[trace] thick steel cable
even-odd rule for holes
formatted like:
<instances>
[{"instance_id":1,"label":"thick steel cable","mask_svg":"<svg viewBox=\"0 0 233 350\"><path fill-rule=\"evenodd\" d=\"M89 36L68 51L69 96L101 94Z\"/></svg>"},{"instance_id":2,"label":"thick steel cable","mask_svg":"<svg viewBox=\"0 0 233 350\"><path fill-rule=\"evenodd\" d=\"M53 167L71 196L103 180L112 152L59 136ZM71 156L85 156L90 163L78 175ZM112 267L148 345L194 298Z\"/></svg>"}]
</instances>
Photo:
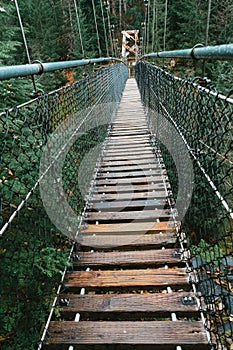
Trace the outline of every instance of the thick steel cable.
<instances>
[{"instance_id":1,"label":"thick steel cable","mask_svg":"<svg viewBox=\"0 0 233 350\"><path fill-rule=\"evenodd\" d=\"M23 40L26 53L27 57L28 63L31 64L31 60L28 47L27 42L21 17L17 0L14 0L17 13L18 18L21 31ZM35 93L37 91L36 86L35 79L33 75L31 75L32 82Z\"/></svg>"},{"instance_id":2,"label":"thick steel cable","mask_svg":"<svg viewBox=\"0 0 233 350\"><path fill-rule=\"evenodd\" d=\"M152 32L152 53L154 50L154 45L156 41L156 43L155 48L156 46L156 51L158 51L158 7L157 0L154 0L153 7L153 15Z\"/></svg>"},{"instance_id":3,"label":"thick steel cable","mask_svg":"<svg viewBox=\"0 0 233 350\"><path fill-rule=\"evenodd\" d=\"M150 32L150 0L148 0L148 19L147 34L147 41L146 45L147 49L147 52L149 52L149 48Z\"/></svg>"},{"instance_id":4,"label":"thick steel cable","mask_svg":"<svg viewBox=\"0 0 233 350\"><path fill-rule=\"evenodd\" d=\"M144 33L143 48L143 53L146 54L146 50L147 34L147 6L145 3L145 9L144 24Z\"/></svg>"},{"instance_id":5,"label":"thick steel cable","mask_svg":"<svg viewBox=\"0 0 233 350\"><path fill-rule=\"evenodd\" d=\"M124 10L125 14L127 10L127 7L126 0L123 0Z\"/></svg>"},{"instance_id":6,"label":"thick steel cable","mask_svg":"<svg viewBox=\"0 0 233 350\"><path fill-rule=\"evenodd\" d=\"M208 5L207 18L206 25L205 42L205 46L207 46L208 45L209 33L210 18L211 12L211 0L208 0ZM202 75L205 76L206 61L204 59L203 64L202 71Z\"/></svg>"},{"instance_id":7,"label":"thick steel cable","mask_svg":"<svg viewBox=\"0 0 233 350\"><path fill-rule=\"evenodd\" d=\"M165 0L165 7L164 22L164 30L163 45L163 49L165 52L166 46L166 37L167 25L167 21L168 5L168 0Z\"/></svg>"},{"instance_id":8,"label":"thick steel cable","mask_svg":"<svg viewBox=\"0 0 233 350\"><path fill-rule=\"evenodd\" d=\"M209 0L208 3L208 11L207 16L206 29L205 44L206 47L208 45L209 33L210 18L211 10L211 0Z\"/></svg>"},{"instance_id":9,"label":"thick steel cable","mask_svg":"<svg viewBox=\"0 0 233 350\"><path fill-rule=\"evenodd\" d=\"M122 24L122 0L119 0L119 29L121 32Z\"/></svg>"},{"instance_id":10,"label":"thick steel cable","mask_svg":"<svg viewBox=\"0 0 233 350\"><path fill-rule=\"evenodd\" d=\"M94 18L96 30L97 40L99 53L99 57L101 57L102 53L101 52L100 40L98 28L96 14L96 10L94 0L92 0L92 3Z\"/></svg>"},{"instance_id":11,"label":"thick steel cable","mask_svg":"<svg viewBox=\"0 0 233 350\"><path fill-rule=\"evenodd\" d=\"M107 34L105 20L103 6L102 0L100 0L101 9L103 24L104 33L105 41L106 51L108 57L109 55L108 42L107 38Z\"/></svg>"},{"instance_id":12,"label":"thick steel cable","mask_svg":"<svg viewBox=\"0 0 233 350\"><path fill-rule=\"evenodd\" d=\"M112 56L114 56L114 49L112 35L111 30L110 15L109 16L110 8L110 4L109 7L106 8L107 12L107 18L108 22L109 34L111 49Z\"/></svg>"},{"instance_id":13,"label":"thick steel cable","mask_svg":"<svg viewBox=\"0 0 233 350\"><path fill-rule=\"evenodd\" d=\"M157 5L156 4L156 0L154 0L153 3L153 12L152 27L152 45L151 49L153 53L154 49L155 34L155 29L156 13L156 9Z\"/></svg>"},{"instance_id":14,"label":"thick steel cable","mask_svg":"<svg viewBox=\"0 0 233 350\"><path fill-rule=\"evenodd\" d=\"M83 43L82 35L81 31L80 20L78 11L77 4L76 0L72 0L74 1L74 5L75 9L76 17L77 22L78 30L80 41L82 53L82 57L84 58L85 57L85 53Z\"/></svg>"}]
</instances>

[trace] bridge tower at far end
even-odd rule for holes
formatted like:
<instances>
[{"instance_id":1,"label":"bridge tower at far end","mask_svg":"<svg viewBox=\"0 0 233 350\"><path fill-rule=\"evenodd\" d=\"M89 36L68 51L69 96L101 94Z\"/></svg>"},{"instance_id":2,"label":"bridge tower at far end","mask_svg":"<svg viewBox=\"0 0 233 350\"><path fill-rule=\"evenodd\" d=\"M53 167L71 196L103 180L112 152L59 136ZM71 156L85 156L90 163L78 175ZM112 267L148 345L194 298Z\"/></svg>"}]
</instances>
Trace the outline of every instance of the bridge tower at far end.
<instances>
[{"instance_id":1,"label":"bridge tower at far end","mask_svg":"<svg viewBox=\"0 0 233 350\"><path fill-rule=\"evenodd\" d=\"M122 58L123 60L127 60L129 69L129 77L132 77L133 75L132 71L136 61L138 57L139 49L138 43L139 41L139 30L124 30L121 32L123 36L122 41Z\"/></svg>"}]
</instances>

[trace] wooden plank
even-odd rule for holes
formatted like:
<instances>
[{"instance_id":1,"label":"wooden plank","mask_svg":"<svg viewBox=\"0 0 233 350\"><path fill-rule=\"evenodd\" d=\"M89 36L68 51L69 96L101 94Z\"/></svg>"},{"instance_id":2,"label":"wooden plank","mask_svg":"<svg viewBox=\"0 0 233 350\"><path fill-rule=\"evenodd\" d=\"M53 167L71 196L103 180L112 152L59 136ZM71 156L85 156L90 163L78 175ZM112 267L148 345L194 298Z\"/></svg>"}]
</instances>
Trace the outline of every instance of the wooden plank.
<instances>
[{"instance_id":1,"label":"wooden plank","mask_svg":"<svg viewBox=\"0 0 233 350\"><path fill-rule=\"evenodd\" d=\"M108 221L118 221L133 220L137 221L146 220L150 220L150 221L158 219L166 219L168 222L169 218L172 218L172 214L170 210L166 210L160 209L155 208L154 210L146 210L146 209L138 211L120 211L110 212L106 211L102 212L87 212L86 215L86 220L91 221L96 221L101 222Z\"/></svg>"},{"instance_id":2,"label":"wooden plank","mask_svg":"<svg viewBox=\"0 0 233 350\"><path fill-rule=\"evenodd\" d=\"M132 184L129 186L120 185L112 186L99 186L95 187L93 193L99 193L118 192L116 193L122 192L135 191L143 192L144 191L151 191L160 189L164 189L164 184L161 178L161 183L152 184L140 185L136 185Z\"/></svg>"},{"instance_id":3,"label":"wooden plank","mask_svg":"<svg viewBox=\"0 0 233 350\"><path fill-rule=\"evenodd\" d=\"M149 192L133 192L128 191L127 193L105 194L96 194L92 195L91 199L91 202L97 201L101 201L126 200L133 201L131 200L144 199L152 199L150 198L159 199L166 199L166 193L165 191L161 191L157 190L159 191Z\"/></svg>"},{"instance_id":4,"label":"wooden plank","mask_svg":"<svg viewBox=\"0 0 233 350\"><path fill-rule=\"evenodd\" d=\"M104 172L113 172L130 171L147 170L156 169L160 170L159 164L155 163L147 164L137 164L137 162L134 162L134 164L125 165L111 166L112 165L105 166L101 166L99 170L99 171Z\"/></svg>"},{"instance_id":5,"label":"wooden plank","mask_svg":"<svg viewBox=\"0 0 233 350\"><path fill-rule=\"evenodd\" d=\"M175 322L169 321L114 321L110 322L104 321L80 321L82 322L66 321L60 322L52 321L48 330L49 336L46 341L47 344L58 344L78 346L81 344L107 344L111 345L118 344L139 344L156 346L157 345L162 345L164 350L166 345L172 345L174 350L175 346L192 345L192 349L196 349L200 350L205 349L209 349L206 333L201 321L195 321L191 322L187 321L179 321Z\"/></svg>"},{"instance_id":6,"label":"wooden plank","mask_svg":"<svg viewBox=\"0 0 233 350\"><path fill-rule=\"evenodd\" d=\"M144 135L144 134L142 135L131 135L133 136L128 135L124 136L124 135L119 136L115 135L117 136L111 135L109 136L109 140L112 141L114 140L115 143L115 139L117 141L125 141L129 142L134 141L149 141L150 139L150 138L149 134Z\"/></svg>"},{"instance_id":7,"label":"wooden plank","mask_svg":"<svg viewBox=\"0 0 233 350\"><path fill-rule=\"evenodd\" d=\"M151 134L148 131L148 126L145 124L139 123L141 124L137 126L137 125L133 123L129 123L125 124L121 123L115 124L116 123L112 124L112 128L110 133L115 132L119 132L117 131L124 132L131 132L131 131L135 132L146 131L148 135L149 134Z\"/></svg>"},{"instance_id":8,"label":"wooden plank","mask_svg":"<svg viewBox=\"0 0 233 350\"><path fill-rule=\"evenodd\" d=\"M186 288L189 284L189 278L184 268L168 267L168 269L161 268L153 269L141 269L119 270L89 271L78 271L70 272L67 276L68 280L64 282L64 287L70 289L76 290L83 287L88 288L126 288L139 288L146 289L151 288L155 289L170 286L175 289L180 288Z\"/></svg>"},{"instance_id":9,"label":"wooden plank","mask_svg":"<svg viewBox=\"0 0 233 350\"><path fill-rule=\"evenodd\" d=\"M98 202L90 203L88 206L89 209L96 210L104 210L102 211L114 209L135 208L143 208L141 209L148 208L162 208L167 207L168 204L166 200L160 199L150 199L146 200L142 200L126 201L128 200L123 201L103 202Z\"/></svg>"},{"instance_id":10,"label":"wooden plank","mask_svg":"<svg viewBox=\"0 0 233 350\"><path fill-rule=\"evenodd\" d=\"M132 129L133 130L116 130L116 128L113 132L113 129L109 134L110 139L112 137L127 136L131 137L132 136L138 136L136 137L143 135L147 135L149 136L148 130L136 130L136 131Z\"/></svg>"},{"instance_id":11,"label":"wooden plank","mask_svg":"<svg viewBox=\"0 0 233 350\"><path fill-rule=\"evenodd\" d=\"M133 184L145 184L161 182L162 176L161 178L161 174L155 174L157 175L147 177L145 176L128 178L110 179L100 179L96 180L96 184L97 186L108 185L121 185L130 186ZM168 179L169 178L165 175L163 175L164 179Z\"/></svg>"},{"instance_id":12,"label":"wooden plank","mask_svg":"<svg viewBox=\"0 0 233 350\"><path fill-rule=\"evenodd\" d=\"M155 222L153 221L151 222L136 223L130 222L132 223L112 224L105 224L81 226L81 231L79 232L83 234L90 233L94 234L93 233L97 234L99 233L104 234L108 234L107 235L111 233L120 235L121 233L125 235L130 234L139 234L139 235L148 233L165 232L174 232L175 224L172 222Z\"/></svg>"},{"instance_id":13,"label":"wooden plank","mask_svg":"<svg viewBox=\"0 0 233 350\"><path fill-rule=\"evenodd\" d=\"M156 159L150 159L152 160L144 159L139 159L135 160L128 160L118 161L120 160L112 161L106 161L101 163L102 166L104 167L109 166L132 165L137 165L154 164L158 164ZM118 157L120 155L119 153Z\"/></svg>"},{"instance_id":14,"label":"wooden plank","mask_svg":"<svg viewBox=\"0 0 233 350\"><path fill-rule=\"evenodd\" d=\"M117 150L119 149L112 151L108 150L104 150L104 151L103 155L106 156L127 156L134 155L139 154L137 155L153 154L155 158L155 156L152 149L147 148L147 150L141 149L136 149L128 150L130 149Z\"/></svg>"},{"instance_id":15,"label":"wooden plank","mask_svg":"<svg viewBox=\"0 0 233 350\"><path fill-rule=\"evenodd\" d=\"M120 246L121 250L126 249L142 249L157 248L165 247L169 248L173 247L176 243L177 239L174 233L169 233L164 234L153 233L147 234L141 234L131 233L129 236L124 233L112 234L96 233L98 234L89 233L79 234L76 239L78 243L85 247L89 247L98 249L100 248L105 250Z\"/></svg>"},{"instance_id":16,"label":"wooden plank","mask_svg":"<svg viewBox=\"0 0 233 350\"><path fill-rule=\"evenodd\" d=\"M147 178L151 176L161 175L161 170L155 170L149 171L151 170L144 170L146 171L141 170L141 171L123 172L114 173L102 172L97 174L97 179L102 178L128 178L139 177L143 177L143 176ZM166 174L165 170L164 169L163 174Z\"/></svg>"},{"instance_id":17,"label":"wooden plank","mask_svg":"<svg viewBox=\"0 0 233 350\"><path fill-rule=\"evenodd\" d=\"M140 266L144 268L151 266L172 265L179 265L182 263L179 257L175 257L174 254L177 251L174 249L167 249L163 250L150 250L142 251L144 250L134 251L124 251L102 252L80 252L78 253L80 260L73 265L76 267L91 267L89 268L97 267L101 268L105 267L115 267L113 266L122 267L131 267Z\"/></svg>"},{"instance_id":18,"label":"wooden plank","mask_svg":"<svg viewBox=\"0 0 233 350\"><path fill-rule=\"evenodd\" d=\"M115 145L111 145L107 147L105 147L104 152L105 152L109 153L123 150L124 151L143 151L141 150L149 151L153 152L155 150L149 145L143 145L145 146L137 145L132 145L128 144L128 145L117 146Z\"/></svg>"},{"instance_id":19,"label":"wooden plank","mask_svg":"<svg viewBox=\"0 0 233 350\"><path fill-rule=\"evenodd\" d=\"M148 154L142 155L128 155L126 154L121 156L115 155L116 156L110 155L104 155L102 159L104 163L105 162L110 160L113 161L118 160L122 160L122 159L126 161L130 160L145 159L156 159L156 156L152 153Z\"/></svg>"},{"instance_id":20,"label":"wooden plank","mask_svg":"<svg viewBox=\"0 0 233 350\"><path fill-rule=\"evenodd\" d=\"M61 310L62 315L66 316L70 314L74 314L78 312L83 313L84 312L104 313L152 313L156 315L162 315L166 317L173 312L177 314L177 316L197 316L198 312L197 302L193 305L184 305L182 302L182 297L190 297L195 299L194 293L176 292L172 293L159 293L153 294L149 293L137 294L103 294L87 295L68 294L60 295L60 298L70 298L70 304Z\"/></svg>"},{"instance_id":21,"label":"wooden plank","mask_svg":"<svg viewBox=\"0 0 233 350\"><path fill-rule=\"evenodd\" d=\"M130 140L130 143L129 140L125 140L121 139L117 140L109 139L107 143L108 147L109 145L111 146L120 147L120 146L124 147L128 145L134 146L137 145L141 145L139 146L143 147L143 145L151 146L151 143L149 139L144 140L140 139L142 140L133 139L135 140Z\"/></svg>"}]
</instances>

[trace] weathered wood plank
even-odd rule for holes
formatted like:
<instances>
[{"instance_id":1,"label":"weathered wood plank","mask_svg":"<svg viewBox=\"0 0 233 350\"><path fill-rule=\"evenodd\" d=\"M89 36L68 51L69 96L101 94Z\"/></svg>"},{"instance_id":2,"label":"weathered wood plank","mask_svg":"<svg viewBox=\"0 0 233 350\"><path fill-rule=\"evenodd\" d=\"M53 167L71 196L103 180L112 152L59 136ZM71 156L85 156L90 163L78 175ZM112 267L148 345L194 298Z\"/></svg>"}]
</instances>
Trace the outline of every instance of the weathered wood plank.
<instances>
[{"instance_id":1,"label":"weathered wood plank","mask_svg":"<svg viewBox=\"0 0 233 350\"><path fill-rule=\"evenodd\" d=\"M153 160L155 159L155 155L152 153L148 154L142 155L127 155L127 154L120 156L122 155L117 156L119 155L112 156L114 155L107 155L103 156L103 162L110 161L122 160L123 159L127 161L130 160L145 159L149 159Z\"/></svg>"},{"instance_id":2,"label":"weathered wood plank","mask_svg":"<svg viewBox=\"0 0 233 350\"><path fill-rule=\"evenodd\" d=\"M137 220L137 221L144 220L150 220L150 221L158 219L167 219L167 221L172 217L172 213L168 208L167 210L159 209L155 208L154 210L146 210L146 209L138 211L124 211L126 212L121 211L109 212L103 211L105 212L87 212L86 215L86 219L89 221L96 221L100 222L107 221L112 221Z\"/></svg>"},{"instance_id":3,"label":"weathered wood plank","mask_svg":"<svg viewBox=\"0 0 233 350\"><path fill-rule=\"evenodd\" d=\"M112 141L114 140L115 143L115 139L117 141L123 142L122 141L132 142L130 141L148 141L150 140L150 136L148 134L144 135L144 134L142 135L131 135L133 136L128 135L124 136L124 135L117 136L111 135L109 136L109 140Z\"/></svg>"},{"instance_id":4,"label":"weathered wood plank","mask_svg":"<svg viewBox=\"0 0 233 350\"><path fill-rule=\"evenodd\" d=\"M144 170L142 171L149 170L160 170L159 164L154 163L146 164L137 164L137 162L134 162L134 164L130 163L132 164L121 165L115 166L109 165L105 166L101 166L100 169L101 172L116 172L129 171L133 171Z\"/></svg>"},{"instance_id":5,"label":"weathered wood plank","mask_svg":"<svg viewBox=\"0 0 233 350\"><path fill-rule=\"evenodd\" d=\"M161 268L153 269L141 269L119 270L90 271L75 271L68 274L68 280L64 282L64 288L76 289L84 287L87 288L138 288L146 289L151 288L160 288L170 286L175 289L180 288L186 288L189 284L189 279L184 268L169 267L168 269Z\"/></svg>"},{"instance_id":6,"label":"weathered wood plank","mask_svg":"<svg viewBox=\"0 0 233 350\"><path fill-rule=\"evenodd\" d=\"M149 182L149 177L161 175L161 170L154 170L150 171L146 170L145 171L141 170L141 171L124 172L112 173L106 172L98 173L97 175L97 179L104 178L129 178L138 177L142 177L144 176L147 180L147 177ZM166 174L165 171L164 174Z\"/></svg>"},{"instance_id":7,"label":"weathered wood plank","mask_svg":"<svg viewBox=\"0 0 233 350\"><path fill-rule=\"evenodd\" d=\"M135 130L137 131L131 130L127 130L129 131L123 130L117 130L115 129L114 131L112 130L109 135L110 139L112 137L127 136L131 137L132 136L136 136L138 139L138 136L144 135L148 135L149 136L148 130Z\"/></svg>"},{"instance_id":8,"label":"weathered wood plank","mask_svg":"<svg viewBox=\"0 0 233 350\"><path fill-rule=\"evenodd\" d=\"M148 126L144 125L146 124L141 123L137 126L132 122L126 123L128 124L124 124L121 122L118 123L113 125L112 130L111 128L110 134L116 132L131 132L131 131L135 132L146 131L149 137L150 136L152 135L148 132Z\"/></svg>"},{"instance_id":9,"label":"weathered wood plank","mask_svg":"<svg viewBox=\"0 0 233 350\"><path fill-rule=\"evenodd\" d=\"M108 294L84 295L68 294L60 295L60 298L70 298L70 304L61 310L62 315L73 314L78 312L111 313L152 313L162 315L166 317L173 312L177 314L177 316L197 316L198 310L197 303L190 305L182 303L182 297L190 297L195 299L194 293L175 292L173 293L157 293L153 294L149 293L137 294Z\"/></svg>"},{"instance_id":10,"label":"weathered wood plank","mask_svg":"<svg viewBox=\"0 0 233 350\"><path fill-rule=\"evenodd\" d=\"M113 266L122 267L131 267L140 266L145 268L149 266L174 265L180 265L181 259L173 254L177 251L174 249L167 249L163 250L150 250L142 251L144 250L134 251L123 251L101 252L80 252L78 253L80 260L73 265L79 267L98 267L100 268Z\"/></svg>"},{"instance_id":11,"label":"weathered wood plank","mask_svg":"<svg viewBox=\"0 0 233 350\"><path fill-rule=\"evenodd\" d=\"M110 179L100 179L100 178L96 180L96 184L97 186L108 185L119 185L117 184L123 185L130 186L133 184L148 184L154 182L154 183L161 182L162 177L161 174L155 174L157 175L145 177L147 176L145 176L128 178ZM164 179L168 179L166 175L164 175Z\"/></svg>"},{"instance_id":12,"label":"weathered wood plank","mask_svg":"<svg viewBox=\"0 0 233 350\"><path fill-rule=\"evenodd\" d=\"M166 199L166 192L164 191L156 190L153 192L138 192L130 191L126 193L106 194L96 194L92 195L91 200L92 201L104 201L123 200L130 200L128 201L139 199L152 199L150 198L160 199L158 198Z\"/></svg>"},{"instance_id":13,"label":"weathered wood plank","mask_svg":"<svg viewBox=\"0 0 233 350\"><path fill-rule=\"evenodd\" d=\"M151 143L149 139L145 140L130 140L130 143L129 140L117 140L109 139L107 144L108 146L119 147L127 147L127 145L136 146L134 145L139 145L140 147L144 147L144 145L149 146L151 146Z\"/></svg>"},{"instance_id":14,"label":"weathered wood plank","mask_svg":"<svg viewBox=\"0 0 233 350\"><path fill-rule=\"evenodd\" d=\"M119 146L109 145L111 146L106 146L104 150L104 153L114 154L121 153L127 154L129 152L134 153L132 152L139 153L140 153L144 151L154 153L153 149L152 147L148 145L144 145L142 148L141 145L137 145Z\"/></svg>"},{"instance_id":15,"label":"weathered wood plank","mask_svg":"<svg viewBox=\"0 0 233 350\"><path fill-rule=\"evenodd\" d=\"M186 321L179 321L175 322L169 321L137 321L131 322L125 321L105 322L107 321L97 322L91 321L73 322L75 321L57 322L53 321L50 325L49 330L49 337L46 342L50 344L78 345L82 344L141 344L146 345L153 344L153 346L160 345L166 346L170 344L174 346L192 345L194 349L200 350L202 345L207 345L204 349L208 349L208 341L201 321L196 321L192 322Z\"/></svg>"},{"instance_id":16,"label":"weathered wood plank","mask_svg":"<svg viewBox=\"0 0 233 350\"><path fill-rule=\"evenodd\" d=\"M122 148L106 149L104 150L104 154L113 155L127 155L144 154L154 154L153 151L153 149L149 147L143 147L143 149L139 148L132 148L130 149L126 148Z\"/></svg>"},{"instance_id":17,"label":"weathered wood plank","mask_svg":"<svg viewBox=\"0 0 233 350\"><path fill-rule=\"evenodd\" d=\"M116 193L123 192L127 192L132 191L136 192L136 191L140 192L147 191L151 191L155 190L164 189L164 184L162 181L162 177L161 179L161 183L150 184L142 185L137 185L131 184L128 186L124 186L119 185L113 186L96 186L94 189L93 193L101 193L118 192Z\"/></svg>"},{"instance_id":18,"label":"weathered wood plank","mask_svg":"<svg viewBox=\"0 0 233 350\"><path fill-rule=\"evenodd\" d=\"M142 200L126 201L128 200L123 201L103 202L98 202L90 203L88 207L89 208L95 210L104 210L102 211L108 210L115 209L134 208L156 208L162 208L166 207L167 209L167 201L162 199L150 199L146 200Z\"/></svg>"},{"instance_id":19,"label":"weathered wood plank","mask_svg":"<svg viewBox=\"0 0 233 350\"><path fill-rule=\"evenodd\" d=\"M87 228L84 229L80 232L85 233L95 233L110 234L108 233L120 234L122 233L126 235L127 234L141 234L161 232L174 232L175 224L172 222L152 222L134 223L130 222L132 223L113 224L87 225Z\"/></svg>"},{"instance_id":20,"label":"weathered wood plank","mask_svg":"<svg viewBox=\"0 0 233 350\"><path fill-rule=\"evenodd\" d=\"M177 239L174 233L158 234L136 234L132 232L130 235L125 235L125 233L111 234L94 233L89 233L79 234L76 239L78 243L85 247L105 249L109 249L120 246L121 250L126 249L148 249L166 247L168 248L173 247L176 243Z\"/></svg>"},{"instance_id":21,"label":"weathered wood plank","mask_svg":"<svg viewBox=\"0 0 233 350\"><path fill-rule=\"evenodd\" d=\"M132 160L122 160L124 161L117 160L115 161L111 160L103 162L101 164L102 167L111 166L128 165L139 165L139 164L143 166L147 164L148 165L153 164L157 164L158 166L157 160L151 159L152 160L144 159L139 159L135 160L130 159Z\"/></svg>"}]
</instances>

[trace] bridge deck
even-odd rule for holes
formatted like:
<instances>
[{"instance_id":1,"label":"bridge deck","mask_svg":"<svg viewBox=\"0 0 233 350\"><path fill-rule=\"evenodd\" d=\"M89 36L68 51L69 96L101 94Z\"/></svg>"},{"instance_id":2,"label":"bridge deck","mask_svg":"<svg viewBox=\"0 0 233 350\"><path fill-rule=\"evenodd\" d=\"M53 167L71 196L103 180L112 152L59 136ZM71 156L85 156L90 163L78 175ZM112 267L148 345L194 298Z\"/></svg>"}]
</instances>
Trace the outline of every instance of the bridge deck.
<instances>
[{"instance_id":1,"label":"bridge deck","mask_svg":"<svg viewBox=\"0 0 233 350\"><path fill-rule=\"evenodd\" d=\"M185 266L176 253L178 247L172 211L166 196L165 183L169 185L165 169L158 152L152 148L146 117L143 110L135 80L131 79L127 83L125 91L105 147L101 164L97 176L86 218L86 223L83 227L78 238L80 245L79 260L74 263L74 271L67 273L63 293L59 299L69 299L68 305L63 305L60 311L62 320L51 322L44 349L125 349L175 349L177 345L184 349L208 349L207 337L198 313L197 303L192 292ZM192 304L182 302L184 297L191 297Z\"/></svg>"}]
</instances>

